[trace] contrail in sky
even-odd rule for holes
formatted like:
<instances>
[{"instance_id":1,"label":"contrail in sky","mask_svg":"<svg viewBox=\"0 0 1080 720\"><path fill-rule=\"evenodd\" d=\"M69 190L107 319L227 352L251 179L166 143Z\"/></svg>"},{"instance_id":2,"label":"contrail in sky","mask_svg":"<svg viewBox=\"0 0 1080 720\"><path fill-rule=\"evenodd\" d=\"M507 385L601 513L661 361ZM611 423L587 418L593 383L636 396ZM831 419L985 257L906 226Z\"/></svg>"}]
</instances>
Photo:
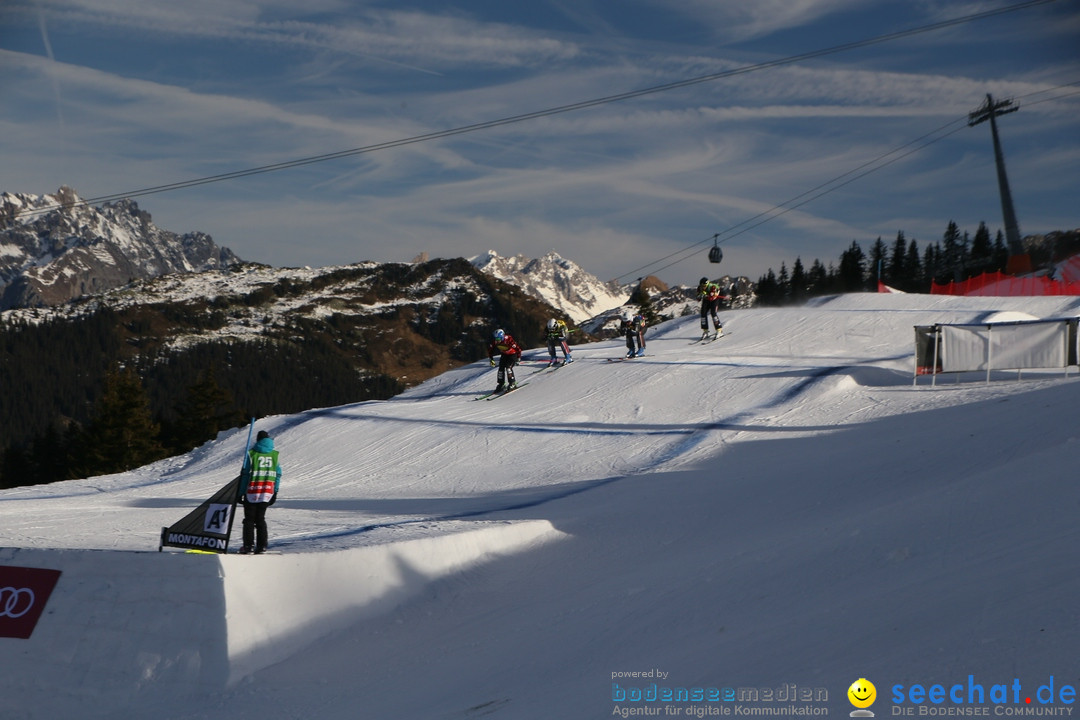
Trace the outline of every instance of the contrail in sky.
<instances>
[{"instance_id":1,"label":"contrail in sky","mask_svg":"<svg viewBox=\"0 0 1080 720\"><path fill-rule=\"evenodd\" d=\"M46 53L52 64L56 63L48 33L44 11L38 5L38 23ZM65 124L61 105L59 84L54 67L50 66L50 75L58 120L61 130L65 129Z\"/></svg>"}]
</instances>

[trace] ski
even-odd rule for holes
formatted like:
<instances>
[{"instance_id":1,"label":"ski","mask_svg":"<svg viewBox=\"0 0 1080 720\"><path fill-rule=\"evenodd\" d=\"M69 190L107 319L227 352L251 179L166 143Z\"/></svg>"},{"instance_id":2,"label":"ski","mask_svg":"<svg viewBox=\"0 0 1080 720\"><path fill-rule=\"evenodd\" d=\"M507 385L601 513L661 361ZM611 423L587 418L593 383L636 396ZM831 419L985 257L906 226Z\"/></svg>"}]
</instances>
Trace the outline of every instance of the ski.
<instances>
[{"instance_id":1,"label":"ski","mask_svg":"<svg viewBox=\"0 0 1080 720\"><path fill-rule=\"evenodd\" d=\"M530 375L537 375L549 370L554 371L565 366L565 365L570 364L564 361L560 361L562 362L558 362L547 364L545 366L533 371Z\"/></svg>"},{"instance_id":2,"label":"ski","mask_svg":"<svg viewBox=\"0 0 1080 720\"><path fill-rule=\"evenodd\" d=\"M729 332L718 334L711 334L690 342L687 344L694 345L702 344L701 345L708 344L717 340L730 334Z\"/></svg>"},{"instance_id":3,"label":"ski","mask_svg":"<svg viewBox=\"0 0 1080 720\"><path fill-rule=\"evenodd\" d=\"M498 393L492 393L485 397L488 401L495 400L521 388L529 384L528 382L524 382L513 387Z\"/></svg>"},{"instance_id":4,"label":"ski","mask_svg":"<svg viewBox=\"0 0 1080 720\"><path fill-rule=\"evenodd\" d=\"M704 341L702 344L706 345L716 341L717 340L730 335L730 331L725 333L715 334L710 338Z\"/></svg>"},{"instance_id":5,"label":"ski","mask_svg":"<svg viewBox=\"0 0 1080 720\"><path fill-rule=\"evenodd\" d=\"M607 358L605 359L609 362L621 362L626 361L633 360L640 357L644 357L645 356L636 355L635 356L629 357Z\"/></svg>"},{"instance_id":6,"label":"ski","mask_svg":"<svg viewBox=\"0 0 1080 720\"><path fill-rule=\"evenodd\" d=\"M529 375L537 375L545 372L546 371L555 369L559 367L559 364L546 364L543 366L532 371Z\"/></svg>"}]
</instances>

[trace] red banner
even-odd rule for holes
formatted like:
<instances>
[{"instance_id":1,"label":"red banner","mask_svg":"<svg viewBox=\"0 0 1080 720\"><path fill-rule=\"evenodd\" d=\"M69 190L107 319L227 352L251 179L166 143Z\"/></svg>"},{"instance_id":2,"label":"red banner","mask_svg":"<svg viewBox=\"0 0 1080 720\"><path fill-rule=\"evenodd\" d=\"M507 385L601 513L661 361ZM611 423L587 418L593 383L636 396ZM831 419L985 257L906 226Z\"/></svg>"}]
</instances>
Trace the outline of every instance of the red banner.
<instances>
[{"instance_id":1,"label":"red banner","mask_svg":"<svg viewBox=\"0 0 1080 720\"><path fill-rule=\"evenodd\" d=\"M61 574L60 570L4 566L0 566L0 637L8 637L26 639L30 637Z\"/></svg>"}]
</instances>

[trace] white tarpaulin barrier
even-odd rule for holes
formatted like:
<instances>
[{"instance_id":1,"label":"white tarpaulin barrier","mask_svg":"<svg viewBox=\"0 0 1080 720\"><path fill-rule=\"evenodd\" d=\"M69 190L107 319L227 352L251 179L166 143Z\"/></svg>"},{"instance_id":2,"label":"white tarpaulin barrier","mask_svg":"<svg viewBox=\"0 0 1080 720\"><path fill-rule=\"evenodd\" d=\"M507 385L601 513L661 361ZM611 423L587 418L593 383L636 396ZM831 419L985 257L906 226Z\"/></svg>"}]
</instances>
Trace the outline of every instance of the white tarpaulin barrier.
<instances>
[{"instance_id":1,"label":"white tarpaulin barrier","mask_svg":"<svg viewBox=\"0 0 1080 720\"><path fill-rule=\"evenodd\" d=\"M920 375L929 374L935 376L940 373L985 372L988 383L993 370L1058 369L1077 365L1080 354L1080 319L1076 318L947 325L943 324L915 326L915 380Z\"/></svg>"},{"instance_id":2,"label":"white tarpaulin barrier","mask_svg":"<svg viewBox=\"0 0 1080 720\"><path fill-rule=\"evenodd\" d=\"M974 325L942 325L942 371L957 372L997 369L1048 368L1065 368L1068 360L1068 323L1063 321L1041 321L1033 322Z\"/></svg>"}]
</instances>

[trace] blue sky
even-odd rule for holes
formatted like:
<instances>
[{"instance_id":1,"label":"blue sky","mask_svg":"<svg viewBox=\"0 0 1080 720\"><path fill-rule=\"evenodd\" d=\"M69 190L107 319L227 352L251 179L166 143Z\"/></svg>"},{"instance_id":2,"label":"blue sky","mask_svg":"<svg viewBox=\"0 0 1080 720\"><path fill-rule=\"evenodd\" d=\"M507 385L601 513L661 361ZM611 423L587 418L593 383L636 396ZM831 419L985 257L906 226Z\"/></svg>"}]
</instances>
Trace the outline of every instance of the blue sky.
<instances>
[{"instance_id":1,"label":"blue sky","mask_svg":"<svg viewBox=\"0 0 1080 720\"><path fill-rule=\"evenodd\" d=\"M924 245L940 239L950 219L972 234L982 220L996 233L1002 222L988 123L968 129L965 120L990 94L1016 100L1021 110L998 120L1021 230L1024 235L1080 226L1080 1L1058 1L872 45L548 117L273 172L136 198L159 226L178 232L205 231L246 259L288 267L472 255L488 250L537 257L554 250L602 278L628 280L652 271L670 283L694 283L702 274L760 274L797 258L834 263L853 239L867 249L879 237L891 243L899 230ZM398 140L765 63L1017 4L1019 0L667 0L479 0L465 3L234 0L4 0L0 19L0 191L46 194L66 184L88 199ZM808 202L760 225L751 219L795 199ZM715 232L723 239L724 263L710 266L705 254Z\"/></svg>"}]
</instances>

